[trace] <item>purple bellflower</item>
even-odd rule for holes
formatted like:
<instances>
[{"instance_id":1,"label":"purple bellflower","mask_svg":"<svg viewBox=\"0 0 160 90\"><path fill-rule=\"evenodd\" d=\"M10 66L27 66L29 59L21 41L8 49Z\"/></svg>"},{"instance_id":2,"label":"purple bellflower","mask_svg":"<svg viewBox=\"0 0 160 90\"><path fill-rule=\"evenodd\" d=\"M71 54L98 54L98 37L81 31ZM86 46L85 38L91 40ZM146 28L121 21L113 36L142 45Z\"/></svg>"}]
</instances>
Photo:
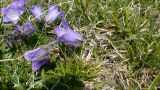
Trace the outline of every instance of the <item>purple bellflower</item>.
<instances>
[{"instance_id":1,"label":"purple bellflower","mask_svg":"<svg viewBox=\"0 0 160 90\"><path fill-rule=\"evenodd\" d=\"M4 7L2 8L2 12L4 16L4 22L13 22L14 24L18 24L16 23L20 20L20 16L24 13L25 9L24 5L28 3L30 1L26 0L12 0L14 1L10 4L9 8Z\"/></svg>"},{"instance_id":2,"label":"purple bellflower","mask_svg":"<svg viewBox=\"0 0 160 90\"><path fill-rule=\"evenodd\" d=\"M40 4L36 6L37 5L32 6L30 9L30 10L32 13L36 18L37 19L40 21L41 21L45 18L44 17L42 13L42 9L43 3L40 3Z\"/></svg>"},{"instance_id":3,"label":"purple bellflower","mask_svg":"<svg viewBox=\"0 0 160 90\"><path fill-rule=\"evenodd\" d=\"M59 27L59 26L55 28L55 32L57 36L57 40L59 41L63 41L71 45L78 46L82 43L83 39L83 38L79 33L72 30L69 26L65 18L63 16L62 21L62 27Z\"/></svg>"},{"instance_id":4,"label":"purple bellflower","mask_svg":"<svg viewBox=\"0 0 160 90\"><path fill-rule=\"evenodd\" d=\"M35 27L33 27L30 21L28 21L22 26L18 26L15 28L15 32L20 32L25 34L26 35L31 35L36 31Z\"/></svg>"},{"instance_id":5,"label":"purple bellflower","mask_svg":"<svg viewBox=\"0 0 160 90\"><path fill-rule=\"evenodd\" d=\"M46 22L51 23L53 23L58 17L62 16L64 12L63 11L59 11L57 6L53 5L51 6L49 3L48 7L48 9L49 7L48 12L46 16Z\"/></svg>"},{"instance_id":6,"label":"purple bellflower","mask_svg":"<svg viewBox=\"0 0 160 90\"><path fill-rule=\"evenodd\" d=\"M28 51L24 53L24 58L28 61L32 61L32 70L34 71L38 71L36 70L40 69L41 65L42 66L49 61L50 57L50 55L47 50L46 50L42 48L36 48L38 49Z\"/></svg>"},{"instance_id":7,"label":"purple bellflower","mask_svg":"<svg viewBox=\"0 0 160 90\"><path fill-rule=\"evenodd\" d=\"M51 24L52 23L58 18L63 15L63 11L59 11L57 6L53 5L51 6L49 3L48 7L48 9L49 7L48 12L45 18L47 23ZM44 17L42 9L43 4L42 3L38 5L36 5L30 8L30 10L32 13L36 18L36 19L40 20L40 21L44 19Z\"/></svg>"},{"instance_id":8,"label":"purple bellflower","mask_svg":"<svg viewBox=\"0 0 160 90\"><path fill-rule=\"evenodd\" d=\"M2 8L2 13L6 16L4 18L4 22L13 22L14 24L18 24L17 23L20 19L20 13L18 9L4 8L6 7Z\"/></svg>"}]
</instances>

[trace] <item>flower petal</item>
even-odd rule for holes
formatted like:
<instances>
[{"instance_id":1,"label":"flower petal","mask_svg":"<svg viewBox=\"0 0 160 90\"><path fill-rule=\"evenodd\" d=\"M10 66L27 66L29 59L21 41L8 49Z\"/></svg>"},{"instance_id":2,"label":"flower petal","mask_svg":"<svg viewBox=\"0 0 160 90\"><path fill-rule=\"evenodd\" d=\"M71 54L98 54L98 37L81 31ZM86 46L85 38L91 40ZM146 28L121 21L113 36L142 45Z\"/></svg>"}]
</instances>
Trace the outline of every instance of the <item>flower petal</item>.
<instances>
[{"instance_id":1,"label":"flower petal","mask_svg":"<svg viewBox=\"0 0 160 90\"><path fill-rule=\"evenodd\" d=\"M54 5L53 6L49 8L46 18L46 22L52 23L53 22L59 17L63 15L63 12L62 11L58 11L58 7Z\"/></svg>"},{"instance_id":2,"label":"flower petal","mask_svg":"<svg viewBox=\"0 0 160 90\"><path fill-rule=\"evenodd\" d=\"M18 9L16 8L20 5L19 4L18 0L14 0L10 5L10 8L14 9Z\"/></svg>"},{"instance_id":3,"label":"flower petal","mask_svg":"<svg viewBox=\"0 0 160 90\"><path fill-rule=\"evenodd\" d=\"M43 55L47 56L48 52L45 50L41 48L36 48L38 49L28 51L24 53L24 58L28 61L40 61L42 59L40 59Z\"/></svg>"},{"instance_id":4,"label":"flower petal","mask_svg":"<svg viewBox=\"0 0 160 90\"><path fill-rule=\"evenodd\" d=\"M42 66L49 61L49 57L47 57L43 60L39 61L33 61L32 64L32 70L34 71L38 71L36 70L40 69L41 65Z\"/></svg>"},{"instance_id":5,"label":"flower petal","mask_svg":"<svg viewBox=\"0 0 160 90\"><path fill-rule=\"evenodd\" d=\"M5 16L7 13L8 9L5 7L2 8L2 12Z\"/></svg>"},{"instance_id":6,"label":"flower petal","mask_svg":"<svg viewBox=\"0 0 160 90\"><path fill-rule=\"evenodd\" d=\"M6 12L6 16L12 21L15 21L19 19L20 18L18 10L14 9L8 9L7 14Z\"/></svg>"},{"instance_id":7,"label":"flower petal","mask_svg":"<svg viewBox=\"0 0 160 90\"><path fill-rule=\"evenodd\" d=\"M15 29L15 31L19 31L23 30L23 26L17 26Z\"/></svg>"},{"instance_id":8,"label":"flower petal","mask_svg":"<svg viewBox=\"0 0 160 90\"><path fill-rule=\"evenodd\" d=\"M18 9L22 7L24 7L24 5L29 3L29 1L27 0L12 0L14 1L10 4L10 8Z\"/></svg>"},{"instance_id":9,"label":"flower petal","mask_svg":"<svg viewBox=\"0 0 160 90\"><path fill-rule=\"evenodd\" d=\"M68 31L68 34L72 36L73 37L78 40L83 41L83 38L78 32L74 31Z\"/></svg>"},{"instance_id":10,"label":"flower petal","mask_svg":"<svg viewBox=\"0 0 160 90\"><path fill-rule=\"evenodd\" d=\"M69 32L66 33L68 34L63 35L60 39L65 42L67 42L67 43L75 46L79 46L82 42L83 40L82 36L78 33L73 31L69 31Z\"/></svg>"},{"instance_id":11,"label":"flower petal","mask_svg":"<svg viewBox=\"0 0 160 90\"><path fill-rule=\"evenodd\" d=\"M58 37L62 37L63 35L67 33L65 29L61 27L56 27L55 30L55 32Z\"/></svg>"},{"instance_id":12,"label":"flower petal","mask_svg":"<svg viewBox=\"0 0 160 90\"><path fill-rule=\"evenodd\" d=\"M61 12L56 12L56 14L54 14L54 15L49 21L49 23L53 23L57 18L63 15L63 13Z\"/></svg>"},{"instance_id":13,"label":"flower petal","mask_svg":"<svg viewBox=\"0 0 160 90\"><path fill-rule=\"evenodd\" d=\"M18 23L19 19L15 20L12 20L13 23L16 24Z\"/></svg>"},{"instance_id":14,"label":"flower petal","mask_svg":"<svg viewBox=\"0 0 160 90\"><path fill-rule=\"evenodd\" d=\"M30 10L35 17L39 20L41 21L44 17L42 17L44 16L40 14L42 14L42 9L43 3L40 3L37 7L36 5L30 8Z\"/></svg>"},{"instance_id":15,"label":"flower petal","mask_svg":"<svg viewBox=\"0 0 160 90\"><path fill-rule=\"evenodd\" d=\"M25 3L24 0L14 0L10 5L9 9L10 7L10 9L14 9L18 10L20 16L21 15L23 14L25 10L24 3Z\"/></svg>"},{"instance_id":16,"label":"flower petal","mask_svg":"<svg viewBox=\"0 0 160 90\"><path fill-rule=\"evenodd\" d=\"M55 5L53 5L49 3L48 6L49 10L50 10L54 9L58 11L58 7Z\"/></svg>"},{"instance_id":17,"label":"flower petal","mask_svg":"<svg viewBox=\"0 0 160 90\"><path fill-rule=\"evenodd\" d=\"M4 20L4 22L10 22L11 20L7 17L5 15Z\"/></svg>"},{"instance_id":18,"label":"flower petal","mask_svg":"<svg viewBox=\"0 0 160 90\"><path fill-rule=\"evenodd\" d=\"M22 6L29 3L29 0L19 0L19 6Z\"/></svg>"},{"instance_id":19,"label":"flower petal","mask_svg":"<svg viewBox=\"0 0 160 90\"><path fill-rule=\"evenodd\" d=\"M27 21L24 26L24 30L27 31L30 29L32 29L32 25L30 21Z\"/></svg>"},{"instance_id":20,"label":"flower petal","mask_svg":"<svg viewBox=\"0 0 160 90\"><path fill-rule=\"evenodd\" d=\"M22 7L18 9L19 14L20 16L24 13L25 9L26 8Z\"/></svg>"},{"instance_id":21,"label":"flower petal","mask_svg":"<svg viewBox=\"0 0 160 90\"><path fill-rule=\"evenodd\" d=\"M55 33L56 33L58 37L58 41L63 41L69 44L76 46L78 46L82 43L83 39L83 38L79 33L72 30L70 28L65 18L63 16L62 21L62 27L58 27L55 29Z\"/></svg>"},{"instance_id":22,"label":"flower petal","mask_svg":"<svg viewBox=\"0 0 160 90\"><path fill-rule=\"evenodd\" d=\"M66 29L66 30L70 29L70 28L66 19L63 17L62 20L62 27Z\"/></svg>"},{"instance_id":23,"label":"flower petal","mask_svg":"<svg viewBox=\"0 0 160 90\"><path fill-rule=\"evenodd\" d=\"M36 31L35 27L33 27L30 21L27 21L24 26L24 30L26 31L27 35L31 35Z\"/></svg>"}]
</instances>

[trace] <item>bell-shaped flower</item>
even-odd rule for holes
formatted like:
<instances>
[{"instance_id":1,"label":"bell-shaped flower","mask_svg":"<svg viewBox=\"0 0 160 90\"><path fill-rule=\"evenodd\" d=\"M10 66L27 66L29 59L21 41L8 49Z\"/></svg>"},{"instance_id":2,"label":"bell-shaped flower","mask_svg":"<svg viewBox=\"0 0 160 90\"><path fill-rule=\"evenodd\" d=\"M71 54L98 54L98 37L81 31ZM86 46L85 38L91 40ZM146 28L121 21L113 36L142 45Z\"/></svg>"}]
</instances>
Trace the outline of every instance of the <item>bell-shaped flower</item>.
<instances>
[{"instance_id":1,"label":"bell-shaped flower","mask_svg":"<svg viewBox=\"0 0 160 90\"><path fill-rule=\"evenodd\" d=\"M14 1L10 4L9 8L4 7L2 8L2 12L4 16L4 22L13 22L14 24L18 24L16 23L20 20L20 16L24 13L25 9L24 5L28 3L28 0L12 0Z\"/></svg>"},{"instance_id":2,"label":"bell-shaped flower","mask_svg":"<svg viewBox=\"0 0 160 90\"><path fill-rule=\"evenodd\" d=\"M63 11L59 11L57 6L53 5L52 7L49 3L48 9L49 7L48 12L46 16L46 22L50 23L49 24L53 23L56 19L63 15Z\"/></svg>"},{"instance_id":3,"label":"bell-shaped flower","mask_svg":"<svg viewBox=\"0 0 160 90\"><path fill-rule=\"evenodd\" d=\"M57 36L58 41L63 41L71 45L78 46L82 43L83 39L83 38L79 33L72 30L69 26L65 18L62 18L62 27L59 27L59 26L55 28L55 32Z\"/></svg>"},{"instance_id":4,"label":"bell-shaped flower","mask_svg":"<svg viewBox=\"0 0 160 90\"><path fill-rule=\"evenodd\" d=\"M47 50L46 50L42 48L36 48L38 49L28 51L24 53L24 58L28 61L32 61L32 70L34 71L38 71L36 70L40 69L41 65L42 66L49 61L50 57L50 55Z\"/></svg>"},{"instance_id":5,"label":"bell-shaped flower","mask_svg":"<svg viewBox=\"0 0 160 90\"><path fill-rule=\"evenodd\" d=\"M38 19L40 21L41 21L45 18L44 17L42 13L42 9L43 3L38 4L40 5L35 5L30 8L30 10L37 20Z\"/></svg>"},{"instance_id":6,"label":"bell-shaped flower","mask_svg":"<svg viewBox=\"0 0 160 90\"><path fill-rule=\"evenodd\" d=\"M20 13L18 9L7 8L3 7L5 8L2 8L2 12L4 15L4 22L13 22L14 24L18 24L17 23L20 19L20 15L21 17Z\"/></svg>"},{"instance_id":7,"label":"bell-shaped flower","mask_svg":"<svg viewBox=\"0 0 160 90\"><path fill-rule=\"evenodd\" d=\"M28 21L22 26L17 26L15 29L16 32L20 32L26 35L31 35L36 31L35 27L33 27L30 21Z\"/></svg>"}]
</instances>

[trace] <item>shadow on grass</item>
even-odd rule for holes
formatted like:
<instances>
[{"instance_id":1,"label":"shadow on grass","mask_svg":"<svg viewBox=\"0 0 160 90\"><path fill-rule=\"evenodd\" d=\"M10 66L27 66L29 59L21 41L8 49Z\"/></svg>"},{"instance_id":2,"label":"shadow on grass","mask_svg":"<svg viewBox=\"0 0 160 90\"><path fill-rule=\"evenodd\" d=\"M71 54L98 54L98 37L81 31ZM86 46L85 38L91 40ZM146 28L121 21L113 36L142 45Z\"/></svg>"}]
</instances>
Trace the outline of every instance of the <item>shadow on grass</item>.
<instances>
[{"instance_id":1,"label":"shadow on grass","mask_svg":"<svg viewBox=\"0 0 160 90\"><path fill-rule=\"evenodd\" d=\"M63 77L59 77L57 78L53 77L45 81L45 84L48 89L53 90L83 90L83 89L85 85L82 81L75 76L73 75L67 74ZM44 87L43 89L45 89Z\"/></svg>"}]
</instances>

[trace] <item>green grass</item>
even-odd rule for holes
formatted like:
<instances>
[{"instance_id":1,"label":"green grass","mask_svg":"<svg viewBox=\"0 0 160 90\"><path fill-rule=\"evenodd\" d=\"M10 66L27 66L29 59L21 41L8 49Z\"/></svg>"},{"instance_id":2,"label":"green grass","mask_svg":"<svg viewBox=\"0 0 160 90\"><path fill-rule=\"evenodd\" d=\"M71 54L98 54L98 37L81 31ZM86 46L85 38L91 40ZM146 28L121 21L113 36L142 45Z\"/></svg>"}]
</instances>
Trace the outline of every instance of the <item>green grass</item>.
<instances>
[{"instance_id":1,"label":"green grass","mask_svg":"<svg viewBox=\"0 0 160 90\"><path fill-rule=\"evenodd\" d=\"M93 87L96 90L107 89L130 90L139 89L137 90L145 89L156 90L157 87L160 86L159 74L160 70L160 27L160 2L157 0L60 0L60 2L57 0L50 1L57 5L60 9L65 11L65 15L71 26L76 30L82 34L84 38L84 42L80 47L76 47L70 46L64 43L60 43L54 47L56 51L52 56L50 62L45 65L37 72L33 73L31 69L31 63L24 60L22 56L25 51L34 49L38 47L46 45L50 43L56 39L56 35L47 32L53 32L54 28L60 24L60 19L54 24L50 27L47 27L42 23L35 22L33 19L32 23L36 26L37 31L33 36L25 38L22 40L12 42L14 49L8 49L6 46L5 39L8 33L12 33L14 26L10 23L1 23L0 28L0 86L2 90L13 89L19 90L32 89L42 89L65 90L81 90ZM29 19L30 13L26 12L19 23L20 25L24 22ZM27 9L28 8L35 4L39 4L41 0L30 0L31 4L27 5ZM45 1L43 9L46 10L48 1L46 0ZM7 2L4 2L3 6L7 6L11 0L7 0Z\"/></svg>"}]
</instances>

